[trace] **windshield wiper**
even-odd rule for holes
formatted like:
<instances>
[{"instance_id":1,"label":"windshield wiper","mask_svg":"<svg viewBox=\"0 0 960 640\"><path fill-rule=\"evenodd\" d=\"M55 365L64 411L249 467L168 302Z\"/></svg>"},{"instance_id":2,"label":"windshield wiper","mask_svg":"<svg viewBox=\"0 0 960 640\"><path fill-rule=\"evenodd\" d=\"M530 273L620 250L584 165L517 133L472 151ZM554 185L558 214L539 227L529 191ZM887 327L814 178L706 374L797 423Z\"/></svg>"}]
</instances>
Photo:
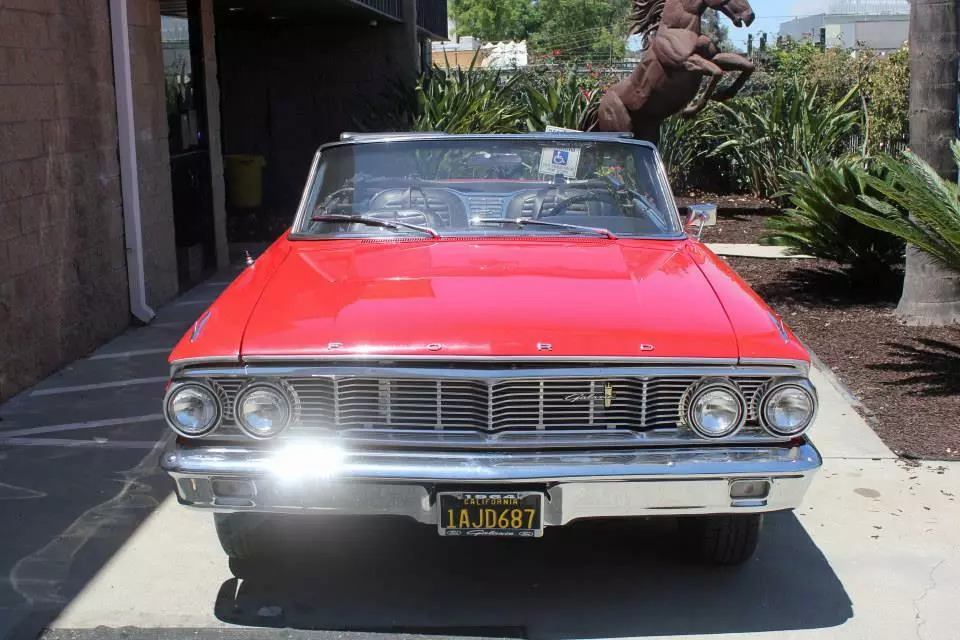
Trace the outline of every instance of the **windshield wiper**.
<instances>
[{"instance_id":1,"label":"windshield wiper","mask_svg":"<svg viewBox=\"0 0 960 640\"><path fill-rule=\"evenodd\" d=\"M602 235L614 240L619 239L616 235L607 229L553 222L527 218L473 218L470 223L477 224L514 224L521 227L529 225L534 226L545 226L564 229L586 233L592 233Z\"/></svg>"},{"instance_id":2,"label":"windshield wiper","mask_svg":"<svg viewBox=\"0 0 960 640\"><path fill-rule=\"evenodd\" d=\"M389 221L365 216L355 215L324 214L313 216L311 222L348 223L362 224L394 230L409 229L424 233L434 238L441 238L440 234L435 230L431 228L398 221Z\"/></svg>"}]
</instances>

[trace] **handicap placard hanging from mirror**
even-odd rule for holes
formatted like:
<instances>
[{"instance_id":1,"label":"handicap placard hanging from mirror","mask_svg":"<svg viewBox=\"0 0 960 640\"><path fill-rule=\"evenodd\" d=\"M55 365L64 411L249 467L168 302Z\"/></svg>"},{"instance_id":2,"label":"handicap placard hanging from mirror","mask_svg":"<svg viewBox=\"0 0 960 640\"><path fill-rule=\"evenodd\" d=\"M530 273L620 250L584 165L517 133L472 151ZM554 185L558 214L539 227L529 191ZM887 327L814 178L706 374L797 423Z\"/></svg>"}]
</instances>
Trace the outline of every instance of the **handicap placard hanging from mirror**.
<instances>
[{"instance_id":1,"label":"handicap placard hanging from mirror","mask_svg":"<svg viewBox=\"0 0 960 640\"><path fill-rule=\"evenodd\" d=\"M568 178L576 178L580 160L581 150L572 148L567 149L552 147L547 147L542 150L539 171L541 174L551 176L561 175Z\"/></svg>"}]
</instances>

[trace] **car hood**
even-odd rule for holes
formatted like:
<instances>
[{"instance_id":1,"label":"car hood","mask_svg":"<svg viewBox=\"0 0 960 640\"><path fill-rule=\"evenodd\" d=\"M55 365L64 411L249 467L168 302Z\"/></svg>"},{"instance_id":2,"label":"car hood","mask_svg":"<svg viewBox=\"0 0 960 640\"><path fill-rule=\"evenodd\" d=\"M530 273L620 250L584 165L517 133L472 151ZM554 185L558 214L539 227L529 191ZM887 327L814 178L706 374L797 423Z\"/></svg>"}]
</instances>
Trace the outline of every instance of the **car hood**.
<instances>
[{"instance_id":1,"label":"car hood","mask_svg":"<svg viewBox=\"0 0 960 640\"><path fill-rule=\"evenodd\" d=\"M698 358L737 359L738 347L734 329L710 282L684 242L592 239L513 239L296 242L266 283L246 325L239 354L242 358L357 355L508 356Z\"/></svg>"}]
</instances>

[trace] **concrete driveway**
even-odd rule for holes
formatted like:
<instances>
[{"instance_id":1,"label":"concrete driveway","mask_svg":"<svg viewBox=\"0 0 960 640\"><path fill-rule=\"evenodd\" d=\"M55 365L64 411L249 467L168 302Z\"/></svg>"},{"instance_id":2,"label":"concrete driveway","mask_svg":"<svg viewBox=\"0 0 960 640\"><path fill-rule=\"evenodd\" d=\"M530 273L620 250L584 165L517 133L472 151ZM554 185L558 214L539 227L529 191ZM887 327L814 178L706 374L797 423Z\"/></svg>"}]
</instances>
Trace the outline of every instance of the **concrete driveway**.
<instances>
[{"instance_id":1,"label":"concrete driveway","mask_svg":"<svg viewBox=\"0 0 960 640\"><path fill-rule=\"evenodd\" d=\"M167 435L158 411L166 368L164 355L232 274L226 272L162 310L154 325L132 330L0 408L0 638L95 639L124 638L345 638L426 634L433 636L564 638L635 637L917 638L960 639L956 600L960 590L960 465L902 463L879 441L826 374L814 372L824 407L812 436L827 460L802 510L768 517L761 549L748 565L738 570L709 570L687 563L675 547L671 522L586 522L550 531L541 541L439 539L432 530L406 522L347 522L305 534L290 532L290 547L269 565L228 565L217 543L210 516L180 508L171 497L169 481L156 469L157 453Z\"/></svg>"}]
</instances>

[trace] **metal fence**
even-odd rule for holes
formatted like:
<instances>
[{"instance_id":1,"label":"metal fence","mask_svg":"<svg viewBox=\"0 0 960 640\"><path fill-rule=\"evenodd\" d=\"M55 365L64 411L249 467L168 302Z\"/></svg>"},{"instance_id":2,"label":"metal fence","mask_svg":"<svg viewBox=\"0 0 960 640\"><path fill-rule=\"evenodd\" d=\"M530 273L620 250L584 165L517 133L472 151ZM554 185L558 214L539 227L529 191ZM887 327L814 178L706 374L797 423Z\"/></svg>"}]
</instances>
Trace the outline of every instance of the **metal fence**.
<instances>
[{"instance_id":1,"label":"metal fence","mask_svg":"<svg viewBox=\"0 0 960 640\"><path fill-rule=\"evenodd\" d=\"M908 143L906 139L896 139L892 140L886 140L881 143L879 148L884 152L896 155L904 151L908 148ZM846 143L847 151L852 152L859 152L863 150L864 137L859 134L849 138Z\"/></svg>"},{"instance_id":2,"label":"metal fence","mask_svg":"<svg viewBox=\"0 0 960 640\"><path fill-rule=\"evenodd\" d=\"M383 14L399 19L401 18L401 7L400 0L353 0L356 2L367 6Z\"/></svg>"},{"instance_id":3,"label":"metal fence","mask_svg":"<svg viewBox=\"0 0 960 640\"><path fill-rule=\"evenodd\" d=\"M447 0L417 0L417 20L418 26L432 36L445 39L448 37L448 33Z\"/></svg>"}]
</instances>

